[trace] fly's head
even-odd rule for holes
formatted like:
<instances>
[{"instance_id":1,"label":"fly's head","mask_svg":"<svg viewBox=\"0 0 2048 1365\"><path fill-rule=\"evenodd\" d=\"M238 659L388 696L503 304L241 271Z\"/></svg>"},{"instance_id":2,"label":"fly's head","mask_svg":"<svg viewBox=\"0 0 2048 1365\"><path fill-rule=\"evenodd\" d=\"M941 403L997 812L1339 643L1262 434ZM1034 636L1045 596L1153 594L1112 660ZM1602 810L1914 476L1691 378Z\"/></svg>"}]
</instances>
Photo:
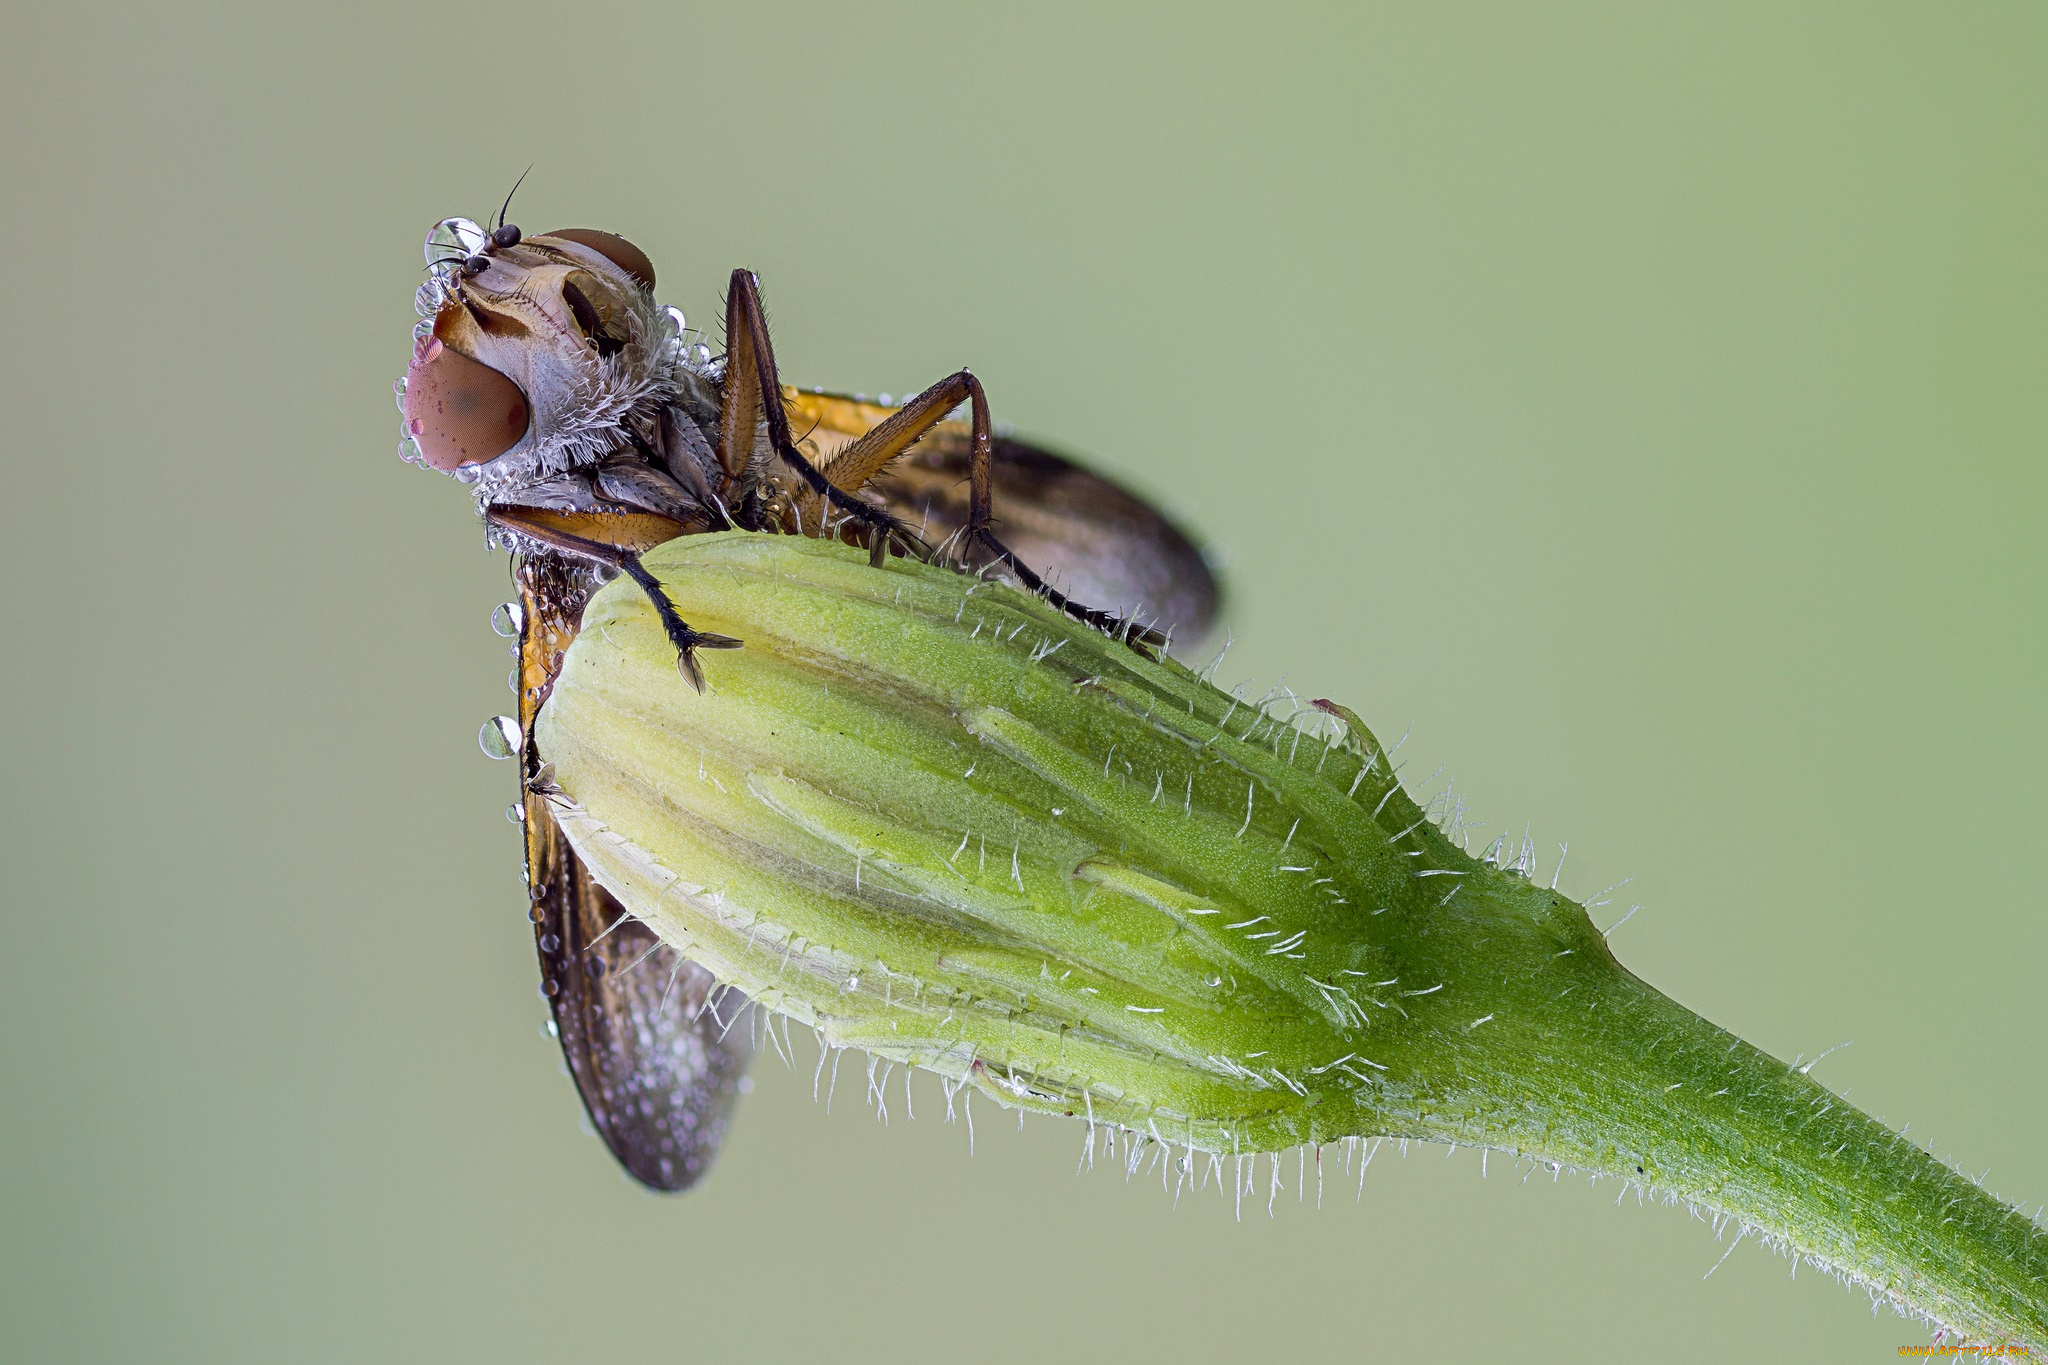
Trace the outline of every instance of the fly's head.
<instances>
[{"instance_id":1,"label":"fly's head","mask_svg":"<svg viewBox=\"0 0 2048 1365\"><path fill-rule=\"evenodd\" d=\"M468 219L449 219L435 225L425 243L431 275L418 291L414 353L398 388L404 435L401 455L474 484L480 502L505 501L523 488L628 449L697 378L703 349L688 347L681 313L655 302L653 267L645 254L623 238L593 229L565 229L527 237L511 224L488 230Z\"/></svg>"}]
</instances>

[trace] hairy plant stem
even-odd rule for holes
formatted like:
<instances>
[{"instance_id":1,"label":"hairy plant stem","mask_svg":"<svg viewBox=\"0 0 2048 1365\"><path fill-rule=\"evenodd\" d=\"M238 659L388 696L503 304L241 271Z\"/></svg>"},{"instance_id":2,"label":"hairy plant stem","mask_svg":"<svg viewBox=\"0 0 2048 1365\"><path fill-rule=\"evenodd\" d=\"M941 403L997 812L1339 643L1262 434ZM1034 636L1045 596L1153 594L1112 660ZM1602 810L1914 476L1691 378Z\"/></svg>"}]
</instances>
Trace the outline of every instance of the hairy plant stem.
<instances>
[{"instance_id":1,"label":"hairy plant stem","mask_svg":"<svg viewBox=\"0 0 2048 1365\"><path fill-rule=\"evenodd\" d=\"M1221 692L1176 662L1151 660L1023 594L913 562L873 569L859 553L826 542L735 533L673 541L645 559L690 622L746 641L711 663L708 696L687 689L657 615L631 583L615 583L595 597L538 726L564 828L597 877L670 942L764 1005L816 1028L824 1042L922 1066L1016 1108L1083 1117L1174 1148L1241 1155L1361 1136L1399 1136L1489 1148L1607 1176L1732 1220L1972 1342L2048 1347L2048 1232L1794 1070L1695 1016L1622 969L1580 905L1528 879L1526 859L1474 857L1402 790L1388 754L1348 709L1322 702L1312 730Z\"/></svg>"},{"instance_id":2,"label":"hairy plant stem","mask_svg":"<svg viewBox=\"0 0 2048 1365\"><path fill-rule=\"evenodd\" d=\"M1637 1184L1645 1190L1736 1221L1794 1255L1806 1257L1970 1342L2048 1348L2048 1236L2035 1223L1799 1071L1712 1025L1607 959L1500 983L1501 1004L1483 1046L1454 1050L1397 1103L1381 1108L1374 1125L1389 1133L1500 1149Z\"/></svg>"}]
</instances>

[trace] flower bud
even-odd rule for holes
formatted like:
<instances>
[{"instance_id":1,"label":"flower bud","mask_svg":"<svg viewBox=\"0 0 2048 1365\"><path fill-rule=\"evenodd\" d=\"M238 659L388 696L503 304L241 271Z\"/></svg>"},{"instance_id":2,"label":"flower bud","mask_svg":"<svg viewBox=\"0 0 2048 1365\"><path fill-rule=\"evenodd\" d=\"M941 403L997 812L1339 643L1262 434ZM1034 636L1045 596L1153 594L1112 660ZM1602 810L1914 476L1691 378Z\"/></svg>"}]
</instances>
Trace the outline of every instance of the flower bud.
<instances>
[{"instance_id":1,"label":"flower bud","mask_svg":"<svg viewBox=\"0 0 2048 1365\"><path fill-rule=\"evenodd\" d=\"M1152 659L1020 592L905 559L870 568L866 554L831 542L737 532L672 540L644 558L693 627L742 638L745 647L705 659L709 693L691 691L648 598L623 578L593 597L535 735L564 829L597 877L665 939L755 1000L815 1027L825 1042L928 1068L1014 1107L1086 1117L1192 1151L1245 1154L1381 1133L1492 1147L1615 1177L1727 1217L1974 1341L2048 1343L2048 1232L1790 1067L1712 1026L1620 968L1578 904L1452 842L1400 788L1378 743L1344 707L1322 701L1314 730L1223 694L1174 661Z\"/></svg>"},{"instance_id":2,"label":"flower bud","mask_svg":"<svg viewBox=\"0 0 2048 1365\"><path fill-rule=\"evenodd\" d=\"M707 660L711 689L700 697L677 677L671 645L647 597L623 578L594 597L537 729L571 840L598 878L666 939L759 1002L817 1028L826 1040L931 1069L1027 1109L1080 1114L1201 1150L1267 1150L1372 1130L1365 1116L1422 1079L1417 1064L1489 1010L1462 983L1484 965L1462 959L1446 932L1478 913L1494 938L1539 937L1545 958L1576 943L1606 957L1577 907L1463 853L1399 789L1375 740L1340 706L1317 734L1215 689L1176 661L1151 659L1025 593L905 559L873 569L864 555L827 541L737 533L676 539L644 558L694 628L740 637L745 648Z\"/></svg>"}]
</instances>

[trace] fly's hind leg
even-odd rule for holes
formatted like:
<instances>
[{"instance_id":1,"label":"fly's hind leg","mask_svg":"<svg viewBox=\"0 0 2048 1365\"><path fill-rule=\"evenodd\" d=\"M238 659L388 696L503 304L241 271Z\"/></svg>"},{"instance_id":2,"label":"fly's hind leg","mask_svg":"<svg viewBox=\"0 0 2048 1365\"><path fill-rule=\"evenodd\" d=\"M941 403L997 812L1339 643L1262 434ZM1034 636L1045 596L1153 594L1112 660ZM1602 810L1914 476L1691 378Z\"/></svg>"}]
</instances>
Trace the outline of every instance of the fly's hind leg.
<instances>
[{"instance_id":1,"label":"fly's hind leg","mask_svg":"<svg viewBox=\"0 0 2048 1365\"><path fill-rule=\"evenodd\" d=\"M1076 619L1124 639L1144 652L1165 646L1164 636L1115 614L1087 606L1055 590L993 533L992 485L993 443L990 408L982 385L970 371L962 370L930 387L842 452L831 464L834 475L846 469L863 484L965 401L970 408L970 517L960 536L963 562L978 551L1008 568L1024 587Z\"/></svg>"},{"instance_id":2,"label":"fly's hind leg","mask_svg":"<svg viewBox=\"0 0 2048 1365\"><path fill-rule=\"evenodd\" d=\"M699 649L728 649L742 647L743 641L733 637L697 630L686 623L660 583L641 563L640 552L683 533L680 524L669 523L670 533L651 532L657 538L606 539L607 521L629 521L596 514L564 514L495 506L486 510L486 520L566 555L605 565L631 578L649 598L671 644L676 648L678 673L700 693L705 690L705 678L694 652ZM636 526L665 519L638 517L629 519Z\"/></svg>"},{"instance_id":3,"label":"fly's hind leg","mask_svg":"<svg viewBox=\"0 0 2048 1365\"><path fill-rule=\"evenodd\" d=\"M992 532L992 426L986 397L978 381L963 370L971 401L970 486L970 516L961 538L967 546L979 548L1006 566L1029 591L1039 594L1068 615L1124 640L1142 653L1153 653L1166 645L1166 636L1131 619L1081 604L1052 588Z\"/></svg>"}]
</instances>

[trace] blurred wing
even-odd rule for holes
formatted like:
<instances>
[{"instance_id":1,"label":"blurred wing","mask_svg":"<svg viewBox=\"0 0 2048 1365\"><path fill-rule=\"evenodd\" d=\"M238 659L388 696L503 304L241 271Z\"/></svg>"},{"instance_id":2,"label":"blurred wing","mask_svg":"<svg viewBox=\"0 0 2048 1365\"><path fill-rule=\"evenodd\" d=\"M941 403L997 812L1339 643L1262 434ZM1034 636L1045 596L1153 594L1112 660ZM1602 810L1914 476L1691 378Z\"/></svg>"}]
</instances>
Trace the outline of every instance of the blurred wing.
<instances>
[{"instance_id":1,"label":"blurred wing","mask_svg":"<svg viewBox=\"0 0 2048 1365\"><path fill-rule=\"evenodd\" d=\"M562 1050L592 1123L618 1161L642 1184L665 1193L686 1190L706 1172L721 1142L751 1049L751 1028L732 1025L748 1002L737 991L721 991L709 973L665 944L592 879L552 816L546 796L530 789L524 795L527 878L542 981ZM523 558L517 571L522 595L520 725L527 736L578 625L589 579L552 554ZM521 759L528 780L538 775L538 757L529 742Z\"/></svg>"},{"instance_id":2,"label":"blurred wing","mask_svg":"<svg viewBox=\"0 0 2048 1365\"><path fill-rule=\"evenodd\" d=\"M1117 484L1041 447L998 435L993 446L995 532L1054 587L1088 605L1116 612L1138 611L1147 621L1174 628L1183 644L1200 639L1215 622L1221 587L1200 550L1165 514ZM967 423L948 420L907 451L872 486L886 504L935 546L964 526L969 511ZM837 395L785 389L785 404L800 445L822 470L850 442L896 410Z\"/></svg>"}]
</instances>

